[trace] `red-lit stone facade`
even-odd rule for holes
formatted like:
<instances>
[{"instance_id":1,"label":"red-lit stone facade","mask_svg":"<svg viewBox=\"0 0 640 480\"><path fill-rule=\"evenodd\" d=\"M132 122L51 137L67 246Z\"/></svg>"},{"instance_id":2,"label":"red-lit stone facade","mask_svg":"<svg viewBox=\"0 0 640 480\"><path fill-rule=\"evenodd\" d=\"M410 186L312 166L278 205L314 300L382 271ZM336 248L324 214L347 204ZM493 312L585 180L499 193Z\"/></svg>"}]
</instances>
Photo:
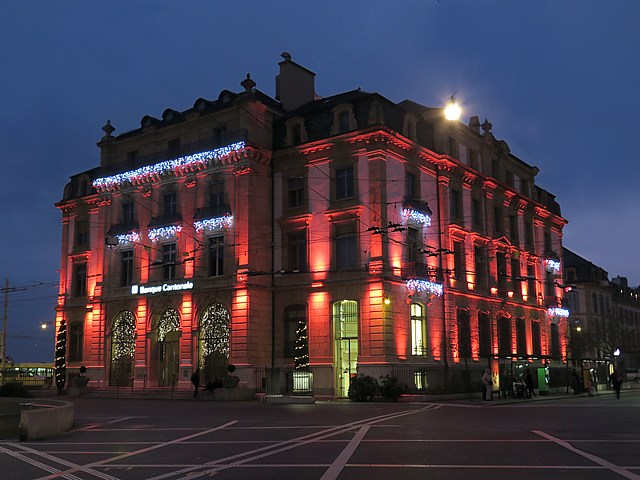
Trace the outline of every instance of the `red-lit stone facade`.
<instances>
[{"instance_id":1,"label":"red-lit stone facade","mask_svg":"<svg viewBox=\"0 0 640 480\"><path fill-rule=\"evenodd\" d=\"M101 166L72 177L59 206L63 224L61 276L57 323L66 322L68 368L87 366L92 385L141 388L164 387L190 388L191 372L201 367L205 383L226 372L226 364L234 364L241 388L287 392L286 370L294 368L297 348L306 345L315 396L344 397L354 374L396 375L414 392L433 392L461 381L464 368L479 380L481 368L491 367L496 376L514 365L561 366L565 358L566 328L562 307L561 241L564 222L553 196L535 185L537 170L511 154L505 142L496 140L487 121L481 127L476 116L467 125L443 120L441 112L406 101L399 104L359 90L319 100L314 97L312 73L284 57L276 101L258 91L248 77L240 94L223 91L217 101L199 100L185 112L166 110L160 120L144 116L139 129L115 137L109 123L101 140ZM281 89L302 85L295 95Z\"/></svg>"}]
</instances>

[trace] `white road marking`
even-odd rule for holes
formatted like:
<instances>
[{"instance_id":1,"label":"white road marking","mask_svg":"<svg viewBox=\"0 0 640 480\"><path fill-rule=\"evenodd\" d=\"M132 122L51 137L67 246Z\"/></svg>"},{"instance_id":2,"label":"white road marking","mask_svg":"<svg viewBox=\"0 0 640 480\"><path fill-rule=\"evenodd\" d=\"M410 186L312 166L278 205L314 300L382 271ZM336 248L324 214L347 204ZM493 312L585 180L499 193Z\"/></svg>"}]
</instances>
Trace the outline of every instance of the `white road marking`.
<instances>
[{"instance_id":1,"label":"white road marking","mask_svg":"<svg viewBox=\"0 0 640 480\"><path fill-rule=\"evenodd\" d=\"M333 480L337 479L344 467L368 432L370 427L369 425L362 426L357 433L338 456L323 475L320 480Z\"/></svg>"},{"instance_id":2,"label":"white road marking","mask_svg":"<svg viewBox=\"0 0 640 480\"><path fill-rule=\"evenodd\" d=\"M557 444L569 450L574 453L583 457L624 477L631 480L640 480L640 475L635 474L621 467L590 453L578 449L569 443L558 438L541 431L533 430L532 432Z\"/></svg>"}]
</instances>

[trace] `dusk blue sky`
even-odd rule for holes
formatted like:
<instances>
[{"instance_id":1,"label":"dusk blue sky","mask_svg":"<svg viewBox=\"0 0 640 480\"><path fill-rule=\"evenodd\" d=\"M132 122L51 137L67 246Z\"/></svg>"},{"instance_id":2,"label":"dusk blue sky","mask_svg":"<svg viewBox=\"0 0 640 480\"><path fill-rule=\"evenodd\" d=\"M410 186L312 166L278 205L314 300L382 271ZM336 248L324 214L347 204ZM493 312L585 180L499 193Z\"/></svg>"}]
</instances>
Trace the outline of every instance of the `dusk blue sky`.
<instances>
[{"instance_id":1,"label":"dusk blue sky","mask_svg":"<svg viewBox=\"0 0 640 480\"><path fill-rule=\"evenodd\" d=\"M241 91L240 83L249 71L258 88L273 97L281 52L289 51L293 59L316 73L316 93L327 96L359 87L398 102L406 98L428 106L441 106L454 91L465 109L465 123L472 114L492 122L494 136L507 142L515 156L541 169L536 183L556 195L566 219L564 245L608 271L610 277L627 276L631 285L640 285L640 148L637 143L640 115L640 1L556 0L277 1L149 0L100 2L87 0L31 1L4 2L0 19L0 140L2 223L0 279L25 290L9 293L8 354L18 361L52 361L53 332L40 332L40 322L54 320L61 245L60 213L55 207L70 176L99 165L97 142L103 134L101 128L109 118L118 134L138 128L143 115L160 116L165 108L188 109L198 97L216 99L222 89Z\"/></svg>"}]
</instances>

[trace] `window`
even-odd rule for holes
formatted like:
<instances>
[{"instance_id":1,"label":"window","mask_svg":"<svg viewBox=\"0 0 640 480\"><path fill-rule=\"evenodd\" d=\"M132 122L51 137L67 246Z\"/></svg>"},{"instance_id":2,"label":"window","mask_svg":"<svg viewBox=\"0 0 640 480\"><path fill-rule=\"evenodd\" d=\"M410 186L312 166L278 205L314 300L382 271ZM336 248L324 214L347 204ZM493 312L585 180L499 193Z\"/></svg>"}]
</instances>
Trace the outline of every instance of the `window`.
<instances>
[{"instance_id":1,"label":"window","mask_svg":"<svg viewBox=\"0 0 640 480\"><path fill-rule=\"evenodd\" d=\"M350 115L348 111L343 111L338 114L339 133L345 133L351 130L349 117Z\"/></svg>"},{"instance_id":2,"label":"window","mask_svg":"<svg viewBox=\"0 0 640 480\"><path fill-rule=\"evenodd\" d=\"M307 320L306 307L305 305L291 305L286 307L284 314L284 356L287 357L292 358L296 356L296 349L297 333L301 323L306 324Z\"/></svg>"},{"instance_id":3,"label":"window","mask_svg":"<svg viewBox=\"0 0 640 480\"><path fill-rule=\"evenodd\" d=\"M357 239L355 227L355 223L348 223L335 226L335 250L336 260L335 264L337 269L345 269L357 267Z\"/></svg>"},{"instance_id":4,"label":"window","mask_svg":"<svg viewBox=\"0 0 640 480\"><path fill-rule=\"evenodd\" d=\"M559 329L557 324L553 323L551 325L551 357L555 359L559 359L561 355L560 348L560 344Z\"/></svg>"},{"instance_id":5,"label":"window","mask_svg":"<svg viewBox=\"0 0 640 480\"><path fill-rule=\"evenodd\" d=\"M307 271L307 234L306 230L303 230L292 233L288 235L288 266L290 270L299 271Z\"/></svg>"},{"instance_id":6,"label":"window","mask_svg":"<svg viewBox=\"0 0 640 480\"><path fill-rule=\"evenodd\" d=\"M510 215L509 218L510 238L512 242L515 246L519 246L519 241L518 220L518 216L516 215Z\"/></svg>"},{"instance_id":7,"label":"window","mask_svg":"<svg viewBox=\"0 0 640 480\"><path fill-rule=\"evenodd\" d=\"M514 177L514 173L508 170L506 172L506 184L511 187L514 187L515 185Z\"/></svg>"},{"instance_id":8,"label":"window","mask_svg":"<svg viewBox=\"0 0 640 480\"><path fill-rule=\"evenodd\" d=\"M535 266L533 265L527 265L527 292L531 300L535 300L537 293L536 283L537 283L536 277Z\"/></svg>"},{"instance_id":9,"label":"window","mask_svg":"<svg viewBox=\"0 0 640 480\"><path fill-rule=\"evenodd\" d=\"M209 276L220 276L224 274L224 235L219 235L217 236L208 237L209 245Z\"/></svg>"},{"instance_id":10,"label":"window","mask_svg":"<svg viewBox=\"0 0 640 480\"><path fill-rule=\"evenodd\" d=\"M456 158L458 157L458 146L456 141L453 137L449 137L448 140L448 154L453 157Z\"/></svg>"},{"instance_id":11,"label":"window","mask_svg":"<svg viewBox=\"0 0 640 480\"><path fill-rule=\"evenodd\" d=\"M68 360L71 362L78 362L82 361L83 353L83 322L79 322L70 322L69 328L68 339Z\"/></svg>"},{"instance_id":12,"label":"window","mask_svg":"<svg viewBox=\"0 0 640 480\"><path fill-rule=\"evenodd\" d=\"M300 123L295 123L291 128L291 139L292 145L296 145L301 143L302 135L302 128Z\"/></svg>"},{"instance_id":13,"label":"window","mask_svg":"<svg viewBox=\"0 0 640 480\"><path fill-rule=\"evenodd\" d=\"M464 280L466 272L466 267L464 247L464 243L461 241L453 241L454 272L455 280Z\"/></svg>"},{"instance_id":14,"label":"window","mask_svg":"<svg viewBox=\"0 0 640 480\"><path fill-rule=\"evenodd\" d=\"M479 353L481 357L486 357L491 356L491 326L489 314L486 312L480 312L478 315L478 329Z\"/></svg>"},{"instance_id":15,"label":"window","mask_svg":"<svg viewBox=\"0 0 640 480\"><path fill-rule=\"evenodd\" d=\"M498 332L498 346L499 354L507 356L512 354L512 341L511 326L511 322L510 318L500 317L497 322Z\"/></svg>"},{"instance_id":16,"label":"window","mask_svg":"<svg viewBox=\"0 0 640 480\"><path fill-rule=\"evenodd\" d=\"M288 200L288 208L294 208L303 206L305 202L304 187L304 178L300 176L290 177L287 180L287 188L288 192L287 196Z\"/></svg>"},{"instance_id":17,"label":"window","mask_svg":"<svg viewBox=\"0 0 640 480\"><path fill-rule=\"evenodd\" d=\"M209 185L209 209L213 215L217 215L227 213L226 210L224 186L224 181L220 178L215 178Z\"/></svg>"},{"instance_id":18,"label":"window","mask_svg":"<svg viewBox=\"0 0 640 480\"><path fill-rule=\"evenodd\" d=\"M545 254L549 254L553 252L552 244L551 235L550 231L545 229L544 234L544 247L545 251L544 252Z\"/></svg>"},{"instance_id":19,"label":"window","mask_svg":"<svg viewBox=\"0 0 640 480\"><path fill-rule=\"evenodd\" d=\"M168 142L168 148L167 155L171 158L178 157L180 153L180 138L175 138L177 139L173 139Z\"/></svg>"},{"instance_id":20,"label":"window","mask_svg":"<svg viewBox=\"0 0 640 480\"><path fill-rule=\"evenodd\" d=\"M482 230L483 225L482 206L482 201L478 198L472 198L472 218L473 226L477 229Z\"/></svg>"},{"instance_id":21,"label":"window","mask_svg":"<svg viewBox=\"0 0 640 480\"><path fill-rule=\"evenodd\" d=\"M471 337L470 320L469 311L461 309L457 311L458 344L458 356L462 359L470 359L472 354Z\"/></svg>"},{"instance_id":22,"label":"window","mask_svg":"<svg viewBox=\"0 0 640 480\"><path fill-rule=\"evenodd\" d=\"M86 296L87 292L87 263L80 263L78 264L74 264L73 269L73 292L74 296L79 297Z\"/></svg>"},{"instance_id":23,"label":"window","mask_svg":"<svg viewBox=\"0 0 640 480\"><path fill-rule=\"evenodd\" d=\"M75 241L76 246L89 246L89 223L86 221L77 221L76 224L76 243Z\"/></svg>"},{"instance_id":24,"label":"window","mask_svg":"<svg viewBox=\"0 0 640 480\"><path fill-rule=\"evenodd\" d=\"M411 321L412 349L412 355L421 356L427 356L426 330L426 325L424 313L424 308L421 304L413 303L410 306Z\"/></svg>"},{"instance_id":25,"label":"window","mask_svg":"<svg viewBox=\"0 0 640 480\"><path fill-rule=\"evenodd\" d=\"M412 226L407 226L407 262L412 263L422 263L422 256L420 253L420 248L422 244L421 239L421 233L419 229Z\"/></svg>"},{"instance_id":26,"label":"window","mask_svg":"<svg viewBox=\"0 0 640 480\"><path fill-rule=\"evenodd\" d=\"M177 213L177 192L166 192L163 197L163 211L165 216L173 215Z\"/></svg>"},{"instance_id":27,"label":"window","mask_svg":"<svg viewBox=\"0 0 640 480\"><path fill-rule=\"evenodd\" d=\"M474 246L475 271L476 275L475 277L475 281L478 286L485 287L487 284L487 275L488 269L486 251L486 246Z\"/></svg>"},{"instance_id":28,"label":"window","mask_svg":"<svg viewBox=\"0 0 640 480\"><path fill-rule=\"evenodd\" d=\"M134 151L129 151L127 154L127 162L129 167L133 168L137 166L138 154L138 150L132 150Z\"/></svg>"},{"instance_id":29,"label":"window","mask_svg":"<svg viewBox=\"0 0 640 480\"><path fill-rule=\"evenodd\" d=\"M525 244L525 248L530 251L533 251L534 245L534 237L533 226L532 221L527 219L528 220L524 220L524 231L525 239L524 237Z\"/></svg>"},{"instance_id":30,"label":"window","mask_svg":"<svg viewBox=\"0 0 640 480\"><path fill-rule=\"evenodd\" d=\"M497 252L496 255L497 268L498 280L498 287L503 296L507 289L507 273L506 269L507 265L506 254L503 252Z\"/></svg>"},{"instance_id":31,"label":"window","mask_svg":"<svg viewBox=\"0 0 640 480\"><path fill-rule=\"evenodd\" d=\"M121 252L120 256L121 264L121 287L132 285L133 281L133 269L134 265L133 250L126 250Z\"/></svg>"},{"instance_id":32,"label":"window","mask_svg":"<svg viewBox=\"0 0 640 480\"><path fill-rule=\"evenodd\" d=\"M336 169L336 200L350 198L354 197L354 171L353 167L347 167L345 168Z\"/></svg>"},{"instance_id":33,"label":"window","mask_svg":"<svg viewBox=\"0 0 640 480\"><path fill-rule=\"evenodd\" d=\"M162 256L163 278L165 280L172 280L176 278L176 270L177 252L177 248L176 243L168 243L162 245Z\"/></svg>"},{"instance_id":34,"label":"window","mask_svg":"<svg viewBox=\"0 0 640 480\"><path fill-rule=\"evenodd\" d=\"M418 178L416 174L410 172L406 172L405 179L405 194L407 198L415 199L419 198L418 189Z\"/></svg>"},{"instance_id":35,"label":"window","mask_svg":"<svg viewBox=\"0 0 640 480\"><path fill-rule=\"evenodd\" d=\"M504 233L504 217L503 208L500 206L496 206L494 209L494 232L496 235L500 235Z\"/></svg>"},{"instance_id":36,"label":"window","mask_svg":"<svg viewBox=\"0 0 640 480\"><path fill-rule=\"evenodd\" d=\"M540 321L532 321L531 328L532 326L532 344L533 356L540 357L542 353L541 346L541 336Z\"/></svg>"},{"instance_id":37,"label":"window","mask_svg":"<svg viewBox=\"0 0 640 480\"><path fill-rule=\"evenodd\" d=\"M526 328L525 319L520 317L516 319L516 334L517 352L519 356L526 356L527 352L526 351Z\"/></svg>"},{"instance_id":38,"label":"window","mask_svg":"<svg viewBox=\"0 0 640 480\"><path fill-rule=\"evenodd\" d=\"M462 193L459 189L452 188L449 192L449 208L450 210L449 214L451 217L451 221L457 223L461 225L463 223L462 214Z\"/></svg>"},{"instance_id":39,"label":"window","mask_svg":"<svg viewBox=\"0 0 640 480\"><path fill-rule=\"evenodd\" d=\"M135 222L135 208L133 202L124 202L122 205L122 223L126 225L133 225Z\"/></svg>"},{"instance_id":40,"label":"window","mask_svg":"<svg viewBox=\"0 0 640 480\"><path fill-rule=\"evenodd\" d=\"M518 259L513 259L512 257L511 262L511 278L512 290L517 297L521 293L520 284L521 280L520 263Z\"/></svg>"},{"instance_id":41,"label":"window","mask_svg":"<svg viewBox=\"0 0 640 480\"><path fill-rule=\"evenodd\" d=\"M472 149L469 149L469 154L470 164L471 168L475 169L476 171L480 171L480 160L478 152Z\"/></svg>"}]
</instances>

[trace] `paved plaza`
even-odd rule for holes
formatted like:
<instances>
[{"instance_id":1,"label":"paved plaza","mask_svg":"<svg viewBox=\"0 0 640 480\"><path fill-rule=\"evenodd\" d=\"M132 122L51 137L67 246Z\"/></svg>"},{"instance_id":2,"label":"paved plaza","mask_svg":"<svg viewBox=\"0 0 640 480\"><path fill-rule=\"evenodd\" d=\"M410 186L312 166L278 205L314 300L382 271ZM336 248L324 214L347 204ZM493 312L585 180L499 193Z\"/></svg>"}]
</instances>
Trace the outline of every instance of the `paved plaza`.
<instances>
[{"instance_id":1,"label":"paved plaza","mask_svg":"<svg viewBox=\"0 0 640 480\"><path fill-rule=\"evenodd\" d=\"M640 479L640 391L625 391L619 401L610 394L519 401L457 401L418 403L382 403L320 402L304 405L249 402L214 402L203 400L141 400L76 398L76 423L73 430L53 440L34 442L0 442L0 479L141 479L164 480L207 478L226 479L332 480L379 479L511 479L580 480Z\"/></svg>"}]
</instances>

